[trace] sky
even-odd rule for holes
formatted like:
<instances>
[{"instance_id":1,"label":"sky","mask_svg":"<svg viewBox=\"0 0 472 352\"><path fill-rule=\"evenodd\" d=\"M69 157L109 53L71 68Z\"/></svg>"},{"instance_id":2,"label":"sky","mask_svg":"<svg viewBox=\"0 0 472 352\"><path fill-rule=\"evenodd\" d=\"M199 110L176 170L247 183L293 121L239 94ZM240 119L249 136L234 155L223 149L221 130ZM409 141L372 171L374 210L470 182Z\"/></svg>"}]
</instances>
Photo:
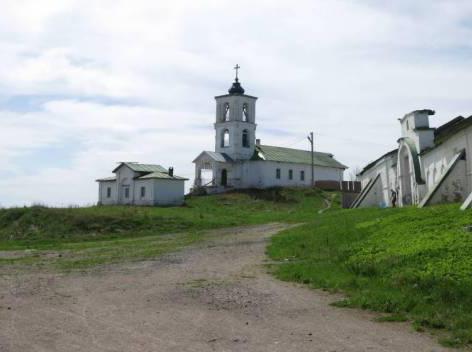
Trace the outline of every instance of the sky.
<instances>
[{"instance_id":1,"label":"sky","mask_svg":"<svg viewBox=\"0 0 472 352\"><path fill-rule=\"evenodd\" d=\"M459 115L472 116L472 2L439 0L298 0L294 2L271 0L246 1L82 0L2 0L0 22L0 207L42 204L59 206L88 205L97 202L98 186L94 179L109 176L118 161L134 161L173 166L177 175L188 177L187 188L191 185L194 171L192 161L201 151L214 149L215 96L226 93L232 82L236 62L241 66L239 76L246 93L257 97L257 137L265 144L310 149L306 136L312 130L315 134L315 150L333 153L337 159L352 168L345 173L346 179L355 170L395 147L400 131L398 119L413 110L427 108L436 110L430 125L437 126Z\"/></svg>"}]
</instances>

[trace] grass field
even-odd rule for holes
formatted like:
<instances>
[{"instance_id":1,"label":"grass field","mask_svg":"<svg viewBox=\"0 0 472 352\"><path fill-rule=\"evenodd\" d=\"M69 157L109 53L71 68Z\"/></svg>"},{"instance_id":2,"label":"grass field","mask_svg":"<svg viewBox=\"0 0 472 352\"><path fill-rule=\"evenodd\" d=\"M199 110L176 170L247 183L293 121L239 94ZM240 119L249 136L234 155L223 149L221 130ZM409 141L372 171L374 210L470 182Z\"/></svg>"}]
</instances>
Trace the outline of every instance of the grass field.
<instances>
[{"instance_id":1,"label":"grass field","mask_svg":"<svg viewBox=\"0 0 472 352\"><path fill-rule=\"evenodd\" d=\"M274 237L267 253L274 259L287 262L274 267L275 275L282 280L301 282L314 287L344 292L348 298L335 304L344 307L358 307L386 313L379 321L396 321L411 320L417 330L427 329L436 333L443 344L449 346L472 345L472 232L468 232L465 227L472 224L472 211L460 212L457 204L426 208L331 210L319 215L313 220L302 226L285 231Z\"/></svg>"},{"instance_id":2,"label":"grass field","mask_svg":"<svg viewBox=\"0 0 472 352\"><path fill-rule=\"evenodd\" d=\"M0 209L0 251L4 251L0 258L0 267L28 266L39 267L53 267L61 269L80 269L96 265L123 261L151 258L167 252L173 251L201 240L203 231L217 228L275 222L303 222L312 220L319 208L324 206L323 197L333 196L317 190L289 189L272 189L265 191L251 191L244 193L233 193L222 195L187 198L185 206L164 208L148 207L127 207L109 206L81 208L60 208L36 207Z\"/></svg>"},{"instance_id":3,"label":"grass field","mask_svg":"<svg viewBox=\"0 0 472 352\"><path fill-rule=\"evenodd\" d=\"M339 194L306 189L272 189L272 190L188 198L185 206L164 208L142 207L121 207L55 208L40 207L0 209L0 271L21 268L35 269L40 268L67 270L85 269L96 265L153 258L203 240L205 230L236 226L261 224L273 222L304 223L274 237L268 249L268 255L284 264L274 266L274 275L283 280L301 282L314 287L344 292L347 298L336 305L343 307L358 307L386 313L379 321L398 321L411 320L418 331L426 329L437 332L442 344L453 346L472 345L472 233L465 228L472 224L472 211L459 212L457 204L424 208L339 210ZM326 199L333 200L331 209L319 215L318 210L326 206Z\"/></svg>"}]
</instances>

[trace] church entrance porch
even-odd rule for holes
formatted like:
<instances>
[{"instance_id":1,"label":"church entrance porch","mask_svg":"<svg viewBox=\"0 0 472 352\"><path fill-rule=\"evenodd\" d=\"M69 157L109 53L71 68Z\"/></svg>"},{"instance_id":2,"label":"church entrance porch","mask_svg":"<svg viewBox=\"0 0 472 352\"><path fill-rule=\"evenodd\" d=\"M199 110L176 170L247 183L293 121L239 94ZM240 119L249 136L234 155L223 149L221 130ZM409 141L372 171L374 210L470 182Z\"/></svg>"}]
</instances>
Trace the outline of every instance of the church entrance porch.
<instances>
[{"instance_id":1,"label":"church entrance porch","mask_svg":"<svg viewBox=\"0 0 472 352\"><path fill-rule=\"evenodd\" d=\"M212 164L208 162L204 162L201 167L197 168L196 172L195 185L196 187L215 186L214 168Z\"/></svg>"},{"instance_id":2,"label":"church entrance porch","mask_svg":"<svg viewBox=\"0 0 472 352\"><path fill-rule=\"evenodd\" d=\"M233 170L233 165L225 160L225 156L220 153L208 152L203 152L194 160L195 166L195 173L194 190L203 190L207 193L218 193L226 191L230 187L234 186L231 177Z\"/></svg>"}]
</instances>

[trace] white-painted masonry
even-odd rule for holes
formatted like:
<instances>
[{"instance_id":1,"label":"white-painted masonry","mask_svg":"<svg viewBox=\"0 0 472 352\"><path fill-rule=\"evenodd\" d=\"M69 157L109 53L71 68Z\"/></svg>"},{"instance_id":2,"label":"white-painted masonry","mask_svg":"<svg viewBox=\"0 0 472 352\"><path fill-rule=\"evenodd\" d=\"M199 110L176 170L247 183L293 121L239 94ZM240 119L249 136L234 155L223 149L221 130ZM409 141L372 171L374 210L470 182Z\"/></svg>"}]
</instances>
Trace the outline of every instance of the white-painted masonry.
<instances>
[{"instance_id":1,"label":"white-painted masonry","mask_svg":"<svg viewBox=\"0 0 472 352\"><path fill-rule=\"evenodd\" d=\"M380 173L382 182L383 195L379 205L386 206L392 206L392 191L397 192L398 206L415 205L425 205L452 202L464 202L472 191L472 116L467 118L458 117L437 128L431 128L429 124L429 117L435 113L431 110L419 110L408 114L400 120L401 128L401 136L398 142L398 149L386 154L364 168L358 176L363 188L374 177ZM461 153L461 159L455 163L454 161Z\"/></svg>"},{"instance_id":2,"label":"white-painted masonry","mask_svg":"<svg viewBox=\"0 0 472 352\"><path fill-rule=\"evenodd\" d=\"M210 193L226 191L232 189L257 188L264 188L276 186L308 186L312 185L311 174L311 159L308 151L268 146L263 146L256 138L256 97L246 95L236 79L228 94L215 97L216 102L215 131L215 151L202 152L194 161L195 165L195 188L204 188ZM343 181L343 174L346 167L334 159L333 155L317 152L315 157L314 174L314 181ZM209 172L211 176L206 176Z\"/></svg>"},{"instance_id":3,"label":"white-painted masonry","mask_svg":"<svg viewBox=\"0 0 472 352\"><path fill-rule=\"evenodd\" d=\"M165 171L160 165L146 165L135 163L122 163L118 168L114 170L115 175L115 179L108 178L96 180L99 184L99 205L123 205L158 206L182 205L184 201L184 184L187 179L176 176L170 174L169 170ZM160 171L157 174L145 168L150 167ZM131 167L136 169L135 171Z\"/></svg>"}]
</instances>

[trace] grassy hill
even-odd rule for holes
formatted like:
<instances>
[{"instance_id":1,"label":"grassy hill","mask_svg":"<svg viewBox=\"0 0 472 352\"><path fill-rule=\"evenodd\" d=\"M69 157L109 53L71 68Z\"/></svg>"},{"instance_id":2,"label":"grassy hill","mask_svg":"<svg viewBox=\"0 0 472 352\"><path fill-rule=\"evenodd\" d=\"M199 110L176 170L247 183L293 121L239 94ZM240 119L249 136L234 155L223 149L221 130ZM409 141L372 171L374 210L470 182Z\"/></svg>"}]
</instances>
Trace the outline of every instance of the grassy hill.
<instances>
[{"instance_id":1,"label":"grassy hill","mask_svg":"<svg viewBox=\"0 0 472 352\"><path fill-rule=\"evenodd\" d=\"M251 191L221 195L187 198L185 206L164 208L141 207L102 206L83 208L61 208L33 207L0 209L0 251L11 251L7 254L0 255L0 267L29 265L34 267L51 266L63 269L74 269L127 260L137 260L149 258L177 249L200 240L202 230L234 226L279 222L303 222L312 220L318 209L324 206L324 198L332 196L319 190L301 189L272 189L264 191Z\"/></svg>"},{"instance_id":2,"label":"grassy hill","mask_svg":"<svg viewBox=\"0 0 472 352\"><path fill-rule=\"evenodd\" d=\"M66 270L87 268L94 265L152 258L202 240L202 232L209 229L274 222L303 223L274 237L268 249L268 254L283 264L274 266L274 274L281 279L300 282L318 288L344 292L348 298L336 304L343 307L358 307L386 313L380 320L387 321L412 320L417 331L425 329L436 331L444 344L454 346L472 345L472 233L465 229L472 224L472 211L459 212L458 205L448 205L425 208L339 210L339 194L307 189L273 189L271 190L188 198L185 206L164 208L138 207L47 208L43 207L0 209L0 272L26 266L31 270L44 267ZM326 200L333 200L332 208L320 214L318 210L326 206Z\"/></svg>"},{"instance_id":3,"label":"grassy hill","mask_svg":"<svg viewBox=\"0 0 472 352\"><path fill-rule=\"evenodd\" d=\"M472 344L472 234L466 227L472 225L472 211L460 212L457 204L426 208L334 210L323 213L306 225L285 231L274 237L268 249L269 256L277 260L286 261L286 264L276 266L274 275L284 280L301 282L317 288L346 292L348 298L336 304L340 306L362 308L389 313L379 320L387 321L412 320L417 330L427 329L437 332L443 345L458 346Z\"/></svg>"}]
</instances>

